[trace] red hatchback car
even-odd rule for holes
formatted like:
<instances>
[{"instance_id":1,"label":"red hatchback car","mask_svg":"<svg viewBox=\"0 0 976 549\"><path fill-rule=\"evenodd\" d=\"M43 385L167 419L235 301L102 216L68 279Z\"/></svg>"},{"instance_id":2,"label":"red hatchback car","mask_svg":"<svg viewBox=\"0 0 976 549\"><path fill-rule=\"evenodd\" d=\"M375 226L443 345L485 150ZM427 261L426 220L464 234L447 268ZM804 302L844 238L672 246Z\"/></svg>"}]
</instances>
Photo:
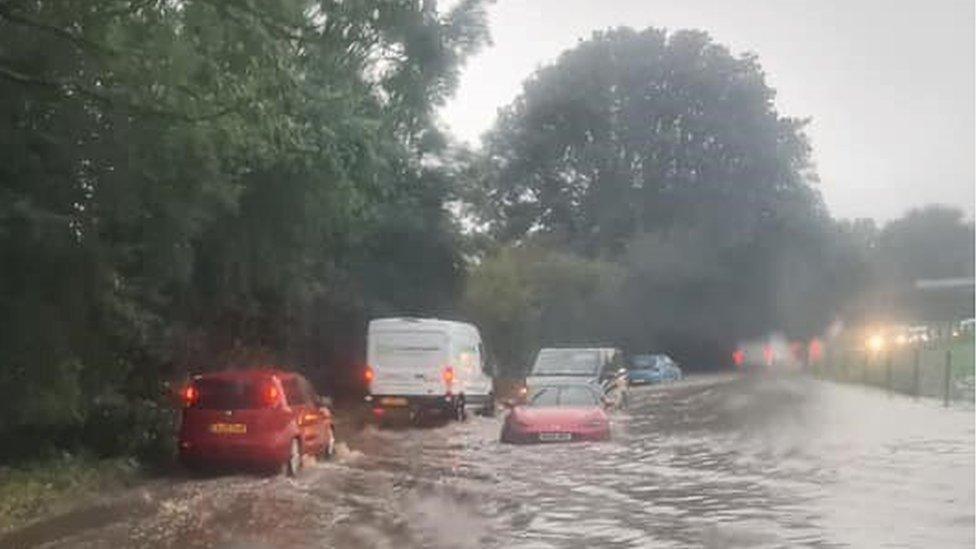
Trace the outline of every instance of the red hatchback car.
<instances>
[{"instance_id":1,"label":"red hatchback car","mask_svg":"<svg viewBox=\"0 0 976 549\"><path fill-rule=\"evenodd\" d=\"M563 442L576 441L602 441L610 439L610 424L604 402L598 389L586 384L562 384L541 386L530 396L526 404L515 406L505 420L501 434L501 441L508 443Z\"/></svg>"},{"instance_id":2,"label":"red hatchback car","mask_svg":"<svg viewBox=\"0 0 976 549\"><path fill-rule=\"evenodd\" d=\"M329 457L334 452L335 440L332 414L304 377L295 373L273 370L251 370L222 372L194 376L190 384L183 391L183 411L178 441L180 460L191 468L199 465L220 463L282 467L289 476L297 475L302 465L302 457L306 455Z\"/></svg>"}]
</instances>

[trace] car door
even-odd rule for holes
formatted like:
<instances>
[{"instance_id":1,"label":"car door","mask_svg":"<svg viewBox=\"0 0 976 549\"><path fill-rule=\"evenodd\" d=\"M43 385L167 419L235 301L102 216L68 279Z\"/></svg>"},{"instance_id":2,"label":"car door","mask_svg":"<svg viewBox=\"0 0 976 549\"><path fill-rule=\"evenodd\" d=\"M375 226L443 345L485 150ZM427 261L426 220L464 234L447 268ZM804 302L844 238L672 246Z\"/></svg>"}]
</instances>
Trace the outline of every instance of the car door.
<instances>
[{"instance_id":1,"label":"car door","mask_svg":"<svg viewBox=\"0 0 976 549\"><path fill-rule=\"evenodd\" d=\"M303 449L307 453L316 453L324 442L321 433L321 418L318 410L302 386L301 379L297 376L290 376L282 379L282 383L286 399L297 424Z\"/></svg>"}]
</instances>

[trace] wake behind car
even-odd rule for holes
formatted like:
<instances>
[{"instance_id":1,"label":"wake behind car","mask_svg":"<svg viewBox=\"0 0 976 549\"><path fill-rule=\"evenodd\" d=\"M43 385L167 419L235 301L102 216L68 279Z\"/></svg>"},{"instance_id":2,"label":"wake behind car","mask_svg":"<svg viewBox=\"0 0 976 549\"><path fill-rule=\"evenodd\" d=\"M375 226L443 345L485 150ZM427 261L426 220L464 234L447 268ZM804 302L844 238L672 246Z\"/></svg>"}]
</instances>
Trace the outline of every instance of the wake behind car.
<instances>
[{"instance_id":1,"label":"wake behind car","mask_svg":"<svg viewBox=\"0 0 976 549\"><path fill-rule=\"evenodd\" d=\"M468 408L475 407L492 414L495 406L492 391L492 380L486 372L485 357L481 337L476 327L467 323L435 319L403 318L388 318L370 321L368 330L366 379L369 384L369 393L365 399L371 407L375 419L382 421L389 416L404 415L414 419L426 413L433 412L460 420L465 419Z\"/></svg>"},{"instance_id":2,"label":"wake behind car","mask_svg":"<svg viewBox=\"0 0 976 549\"><path fill-rule=\"evenodd\" d=\"M205 464L234 464L282 467L289 476L297 475L302 466L302 456L330 457L334 452L335 442L332 414L321 398L316 395L310 383L299 374L275 370L249 370L220 372L194 376L183 392L183 409L178 439L179 455L182 462L192 468Z\"/></svg>"},{"instance_id":3,"label":"wake behind car","mask_svg":"<svg viewBox=\"0 0 976 549\"><path fill-rule=\"evenodd\" d=\"M614 348L543 348L538 352L530 374L526 379L525 395L534 394L538 388L548 385L570 382L590 383L601 387L604 394L613 404L625 405L627 384L622 352Z\"/></svg>"},{"instance_id":4,"label":"wake behind car","mask_svg":"<svg viewBox=\"0 0 976 549\"><path fill-rule=\"evenodd\" d=\"M609 418L605 410L605 398L600 393L600 388L592 385L579 382L538 386L525 404L515 405L505 419L501 433L501 441L507 443L565 442L576 441L601 441L610 439L610 425Z\"/></svg>"}]
</instances>

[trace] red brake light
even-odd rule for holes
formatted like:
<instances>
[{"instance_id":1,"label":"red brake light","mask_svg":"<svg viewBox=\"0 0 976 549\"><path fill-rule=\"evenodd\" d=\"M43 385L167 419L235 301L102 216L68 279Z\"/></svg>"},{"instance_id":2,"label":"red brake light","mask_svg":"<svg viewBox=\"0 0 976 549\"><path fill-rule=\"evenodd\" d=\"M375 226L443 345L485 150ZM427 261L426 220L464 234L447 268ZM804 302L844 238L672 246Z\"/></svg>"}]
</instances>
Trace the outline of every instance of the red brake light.
<instances>
[{"instance_id":1,"label":"red brake light","mask_svg":"<svg viewBox=\"0 0 976 549\"><path fill-rule=\"evenodd\" d=\"M184 405L186 407L190 407L194 405L198 401L199 397L199 391L192 384L183 389L182 394Z\"/></svg>"},{"instance_id":2,"label":"red brake light","mask_svg":"<svg viewBox=\"0 0 976 549\"><path fill-rule=\"evenodd\" d=\"M744 363L745 359L745 353L742 349L737 349L732 355L733 361L736 366L740 366Z\"/></svg>"},{"instance_id":3,"label":"red brake light","mask_svg":"<svg viewBox=\"0 0 976 549\"><path fill-rule=\"evenodd\" d=\"M455 373L453 368L449 366L444 369L443 373L443 377L444 381L447 385L451 385L455 378Z\"/></svg>"},{"instance_id":4,"label":"red brake light","mask_svg":"<svg viewBox=\"0 0 976 549\"><path fill-rule=\"evenodd\" d=\"M368 365L365 369L363 376L367 384L370 384L373 380L375 376L373 371Z\"/></svg>"},{"instance_id":5,"label":"red brake light","mask_svg":"<svg viewBox=\"0 0 976 549\"><path fill-rule=\"evenodd\" d=\"M265 387L262 396L265 405L271 407L276 405L279 401L280 394L278 389L274 384L270 384Z\"/></svg>"}]
</instances>

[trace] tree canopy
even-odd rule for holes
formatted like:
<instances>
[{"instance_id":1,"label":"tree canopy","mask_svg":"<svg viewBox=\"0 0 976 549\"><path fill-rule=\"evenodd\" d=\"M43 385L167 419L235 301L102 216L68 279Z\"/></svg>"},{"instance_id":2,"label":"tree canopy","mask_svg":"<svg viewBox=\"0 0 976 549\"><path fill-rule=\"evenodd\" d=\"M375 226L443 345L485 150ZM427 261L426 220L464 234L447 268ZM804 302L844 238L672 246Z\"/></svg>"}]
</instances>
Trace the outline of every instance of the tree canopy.
<instances>
[{"instance_id":1,"label":"tree canopy","mask_svg":"<svg viewBox=\"0 0 976 549\"><path fill-rule=\"evenodd\" d=\"M362 336L357 334L370 311L411 312L450 307L462 272L449 217L442 206L449 190L436 161L447 143L434 121L435 110L454 89L462 61L488 40L482 1L464 0L441 12L434 2L297 0L268 3L230 0L64 2L16 0L0 3L0 240L0 390L9 395L0 406L0 432L44 425L76 425L91 421L101 404L129 399L157 399L159 379L178 378L179 372L272 361L311 368L322 383L352 368Z\"/></svg>"},{"instance_id":2,"label":"tree canopy","mask_svg":"<svg viewBox=\"0 0 976 549\"><path fill-rule=\"evenodd\" d=\"M486 200L496 233L507 239L535 232L560 233L584 254L620 253L632 235L680 226L707 228L710 234L730 242L749 237L772 218L824 216L823 205L813 187L808 142L802 131L804 121L779 116L772 105L774 93L766 84L757 59L751 55L736 57L701 31L681 31L670 34L655 28L639 31L623 28L593 34L591 39L562 54L553 65L540 69L525 82L522 94L503 111L485 146L493 168Z\"/></svg>"}]
</instances>

